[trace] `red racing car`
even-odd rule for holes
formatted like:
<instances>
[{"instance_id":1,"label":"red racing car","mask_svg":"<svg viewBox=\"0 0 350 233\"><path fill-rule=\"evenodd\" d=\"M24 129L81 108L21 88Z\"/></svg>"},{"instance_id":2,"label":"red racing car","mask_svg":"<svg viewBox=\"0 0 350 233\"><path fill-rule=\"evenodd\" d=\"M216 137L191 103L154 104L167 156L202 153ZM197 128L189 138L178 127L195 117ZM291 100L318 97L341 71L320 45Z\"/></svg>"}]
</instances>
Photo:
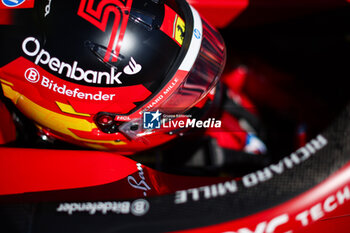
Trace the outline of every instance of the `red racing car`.
<instances>
[{"instance_id":1,"label":"red racing car","mask_svg":"<svg viewBox=\"0 0 350 233\"><path fill-rule=\"evenodd\" d=\"M348 82L349 71L347 58L350 52L350 4L344 0L323 1L221 0L88 0L66 1L44 0L0 0L0 85L0 232L68 232L218 232L233 233L350 232L350 149L349 145L350 117Z\"/></svg>"}]
</instances>

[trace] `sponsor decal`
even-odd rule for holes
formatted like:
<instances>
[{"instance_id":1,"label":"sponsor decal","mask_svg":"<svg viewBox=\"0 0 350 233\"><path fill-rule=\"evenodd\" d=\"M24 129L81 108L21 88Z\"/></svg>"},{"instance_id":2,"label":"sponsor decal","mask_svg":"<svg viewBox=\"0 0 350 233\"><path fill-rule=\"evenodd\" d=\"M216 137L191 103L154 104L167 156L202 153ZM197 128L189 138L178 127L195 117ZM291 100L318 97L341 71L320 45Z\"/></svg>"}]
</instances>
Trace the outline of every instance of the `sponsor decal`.
<instances>
[{"instance_id":1,"label":"sponsor decal","mask_svg":"<svg viewBox=\"0 0 350 233\"><path fill-rule=\"evenodd\" d=\"M349 201L350 201L350 190L348 185L347 185L340 189L339 189L334 193L327 196L323 199L306 207L306 209L299 211L295 213L285 213L258 223L251 226L240 227L239 229L232 231L225 231L222 233L268 233L279 232L290 233L294 232L292 229L303 227L306 227L312 223L320 220L328 214L332 212ZM284 229L283 232L279 230Z\"/></svg>"},{"instance_id":2,"label":"sponsor decal","mask_svg":"<svg viewBox=\"0 0 350 233\"><path fill-rule=\"evenodd\" d=\"M59 84L48 78L44 76L41 77L39 72L34 68L30 68L25 71L24 76L26 80L32 83L38 83L40 80L40 85L56 93L70 97L77 98L83 100L105 101L111 101L115 99L116 94L103 94L101 90L95 93L90 93L81 91L79 88L70 89L64 84Z\"/></svg>"},{"instance_id":3,"label":"sponsor decal","mask_svg":"<svg viewBox=\"0 0 350 233\"><path fill-rule=\"evenodd\" d=\"M323 135L319 135L308 143L304 146L284 158L277 163L270 164L270 165L264 168L248 174L242 177L242 178L239 182L242 186L246 188L250 188L267 181L271 179L276 175L282 174L284 172L288 169L291 169L305 161L309 159L314 154L324 148L328 143L327 139ZM241 186L237 184L235 180L231 180L224 183L214 184L210 186L206 186L198 188L191 189L179 191L176 192L175 199L175 204L181 204L185 203L189 201L197 201L203 198L207 199L222 196L239 191L237 188Z\"/></svg>"},{"instance_id":4,"label":"sponsor decal","mask_svg":"<svg viewBox=\"0 0 350 233\"><path fill-rule=\"evenodd\" d=\"M247 227L240 228L239 230L235 231L227 231L222 233L273 233L279 227L287 223L290 219L288 215L289 214L282 214L268 221L264 221L260 223L257 225L255 230L251 230ZM292 231L286 231L288 232L283 232L286 233L292 233Z\"/></svg>"},{"instance_id":5,"label":"sponsor decal","mask_svg":"<svg viewBox=\"0 0 350 233\"><path fill-rule=\"evenodd\" d=\"M148 211L150 207L150 205L148 201L144 199L140 199L133 201L131 205L131 213L136 216L141 216L145 215Z\"/></svg>"},{"instance_id":6,"label":"sponsor decal","mask_svg":"<svg viewBox=\"0 0 350 233\"><path fill-rule=\"evenodd\" d=\"M171 83L165 90L163 93L161 93L141 111L138 113L142 114L147 111L151 109L160 103L167 95L171 93L172 88L177 84L179 80L176 77Z\"/></svg>"},{"instance_id":7,"label":"sponsor decal","mask_svg":"<svg viewBox=\"0 0 350 233\"><path fill-rule=\"evenodd\" d=\"M34 6L34 0L1 0L0 5L0 9L6 9L10 8L14 9L25 8L33 8Z\"/></svg>"},{"instance_id":8,"label":"sponsor decal","mask_svg":"<svg viewBox=\"0 0 350 233\"><path fill-rule=\"evenodd\" d=\"M201 37L201 33L196 27L194 30L194 35L196 39L200 39Z\"/></svg>"},{"instance_id":9,"label":"sponsor decal","mask_svg":"<svg viewBox=\"0 0 350 233\"><path fill-rule=\"evenodd\" d=\"M148 191L151 190L151 187L147 184L144 172L141 164L139 163L136 164L136 165L139 172L138 173L139 177L139 181L131 175L127 177L128 182L130 185L132 187L136 189L141 190L143 191L143 195L146 196Z\"/></svg>"},{"instance_id":10,"label":"sponsor decal","mask_svg":"<svg viewBox=\"0 0 350 233\"><path fill-rule=\"evenodd\" d=\"M149 211L150 205L148 201L144 199L139 199L132 202L126 201L114 202L116 201L110 202L96 202L74 203L60 203L56 210L57 212L66 213L69 215L73 215L75 213L89 213L90 215L94 215L98 213L106 215L110 213L115 214L132 214L136 216L140 216L144 215Z\"/></svg>"},{"instance_id":11,"label":"sponsor decal","mask_svg":"<svg viewBox=\"0 0 350 233\"><path fill-rule=\"evenodd\" d=\"M124 36L129 16L128 10L131 8L132 0L107 0L103 1L89 0L81 0L78 12L78 15L86 20L98 28L102 31L105 31L110 20L113 20L113 25L106 53L104 57L104 61L107 62L111 61L116 62L118 57L121 46Z\"/></svg>"},{"instance_id":12,"label":"sponsor decal","mask_svg":"<svg viewBox=\"0 0 350 233\"><path fill-rule=\"evenodd\" d=\"M86 93L79 90L79 88L71 89L67 88L67 86L63 84L64 85L60 86L56 83L48 78L47 79L44 75L41 82L41 86L45 87L52 91L66 96L80 99L84 100L107 101L112 101L115 96L115 94L103 94L102 91L98 91L98 92L94 94L92 93Z\"/></svg>"},{"instance_id":13,"label":"sponsor decal","mask_svg":"<svg viewBox=\"0 0 350 233\"><path fill-rule=\"evenodd\" d=\"M52 101L58 101L62 103L67 103L68 100L72 106L78 106L80 112L91 112L100 111L102 106L105 110L107 112L115 111L117 109L121 114L125 114L135 108L138 102L144 101L147 98L152 94L148 89L141 84L117 87L114 86L101 88L94 86L87 86L70 82L60 78L38 66L23 56L21 56L8 64L1 68L1 81L2 85L6 85L15 91L25 96L35 103L48 103ZM129 116L121 115L116 117L116 120L121 121L129 121L134 118ZM26 72L30 67L38 71L39 75L35 75L36 73L34 70ZM29 82L27 79L33 81L37 78L38 82L36 83ZM87 104L81 104L81 102L85 102ZM108 105L99 105L105 103ZM78 92L82 92L82 94L78 94ZM39 91L40 95L37 94Z\"/></svg>"},{"instance_id":14,"label":"sponsor decal","mask_svg":"<svg viewBox=\"0 0 350 233\"><path fill-rule=\"evenodd\" d=\"M118 121L131 121L131 120L130 116L122 116L118 115L114 117L116 118L113 120Z\"/></svg>"},{"instance_id":15,"label":"sponsor decal","mask_svg":"<svg viewBox=\"0 0 350 233\"><path fill-rule=\"evenodd\" d=\"M175 22L174 36L175 40L181 45L183 44L183 42L185 34L185 23L177 14L176 16Z\"/></svg>"},{"instance_id":16,"label":"sponsor decal","mask_svg":"<svg viewBox=\"0 0 350 233\"><path fill-rule=\"evenodd\" d=\"M176 191L175 196L175 204L181 204L185 203L189 200L195 201L199 201L201 199L208 199L223 196L227 194L228 193L233 193L237 192L238 189L237 184L235 180L230 180L232 181L227 181L223 183L221 183L210 185L204 186L197 188L192 188L192 189Z\"/></svg>"},{"instance_id":17,"label":"sponsor decal","mask_svg":"<svg viewBox=\"0 0 350 233\"><path fill-rule=\"evenodd\" d=\"M28 81L32 83L37 83L40 79L40 75L38 71L34 68L30 68L26 70L24 76L26 79Z\"/></svg>"},{"instance_id":18,"label":"sponsor decal","mask_svg":"<svg viewBox=\"0 0 350 233\"><path fill-rule=\"evenodd\" d=\"M160 29L162 31L171 38L180 46L182 46L185 34L185 23L184 21L175 11L165 4L164 7L164 19Z\"/></svg>"},{"instance_id":19,"label":"sponsor decal","mask_svg":"<svg viewBox=\"0 0 350 233\"><path fill-rule=\"evenodd\" d=\"M89 84L105 84L110 85L123 84L119 77L124 73L122 72L118 72L115 67L110 67L110 72L106 72L89 70L84 70L79 67L78 61L75 61L71 64L65 62L55 57L52 57L48 51L41 49L41 45L37 39L33 37L28 37L23 41L22 45L22 49L24 53L30 57L35 57L34 63L37 65L46 65L50 70L59 74L65 76L69 79L77 81L83 81ZM129 64L123 69L126 74L131 75L137 74L143 67L137 63L134 58L131 57Z\"/></svg>"},{"instance_id":20,"label":"sponsor decal","mask_svg":"<svg viewBox=\"0 0 350 233\"><path fill-rule=\"evenodd\" d=\"M125 72L123 73L130 75L134 75L140 72L142 68L142 67L139 63L138 65L132 56L129 62L129 65L126 66L123 71Z\"/></svg>"},{"instance_id":21,"label":"sponsor decal","mask_svg":"<svg viewBox=\"0 0 350 233\"><path fill-rule=\"evenodd\" d=\"M10 7L16 7L20 5L26 1L24 0L2 0L2 2L5 6Z\"/></svg>"},{"instance_id":22,"label":"sponsor decal","mask_svg":"<svg viewBox=\"0 0 350 233\"><path fill-rule=\"evenodd\" d=\"M130 212L130 202L126 201L122 202L97 202L75 203L61 203L57 209L55 210L58 212L65 212L70 215L71 215L76 212L86 212L90 214L91 215L93 215L99 212L103 214L106 214L110 212L112 213L119 214L129 214Z\"/></svg>"},{"instance_id":23,"label":"sponsor decal","mask_svg":"<svg viewBox=\"0 0 350 233\"><path fill-rule=\"evenodd\" d=\"M326 213L329 213L335 210L335 209L349 201L350 201L350 191L349 186L345 186L344 188L337 191L336 193L329 196L325 199L313 205L309 208L297 214L295 218L303 227L308 226L309 224L318 220L325 216Z\"/></svg>"},{"instance_id":24,"label":"sponsor decal","mask_svg":"<svg viewBox=\"0 0 350 233\"><path fill-rule=\"evenodd\" d=\"M146 104L146 107L137 112L141 116L143 113L144 112L148 111L154 108L161 103L164 99L166 97L172 94L181 83L181 78L178 78L175 73L175 77L162 89L158 95L154 97L151 101ZM187 72L179 72L183 75L183 79L187 74Z\"/></svg>"}]
</instances>

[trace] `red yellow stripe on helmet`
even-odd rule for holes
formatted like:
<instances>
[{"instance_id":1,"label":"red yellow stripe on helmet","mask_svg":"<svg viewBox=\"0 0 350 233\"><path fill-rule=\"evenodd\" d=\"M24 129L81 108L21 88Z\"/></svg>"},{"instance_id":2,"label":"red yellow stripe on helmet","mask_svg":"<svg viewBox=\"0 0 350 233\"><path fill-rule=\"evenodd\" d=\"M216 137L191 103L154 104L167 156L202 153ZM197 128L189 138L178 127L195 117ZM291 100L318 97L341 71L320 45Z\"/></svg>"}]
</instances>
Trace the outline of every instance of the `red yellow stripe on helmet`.
<instances>
[{"instance_id":1,"label":"red yellow stripe on helmet","mask_svg":"<svg viewBox=\"0 0 350 233\"><path fill-rule=\"evenodd\" d=\"M126 143L122 141L106 140L100 140L88 139L79 137L70 130L76 130L86 132L91 132L97 129L96 124L85 119L81 118L73 117L58 113L47 109L35 103L20 93L12 89L13 84L4 80L0 79L4 95L8 98L12 100L13 103L17 105L21 112L34 121L39 125L44 126L58 133L72 137L72 138L84 143L88 146L100 149L104 149L103 144L118 145L125 145ZM76 113L72 106L65 104L61 103L57 103L62 111L71 114L81 116L91 116L83 113Z\"/></svg>"},{"instance_id":2,"label":"red yellow stripe on helmet","mask_svg":"<svg viewBox=\"0 0 350 233\"><path fill-rule=\"evenodd\" d=\"M92 115L84 113L79 113L74 110L73 106L56 101L56 103L62 112L63 112L75 115L89 117Z\"/></svg>"}]
</instances>

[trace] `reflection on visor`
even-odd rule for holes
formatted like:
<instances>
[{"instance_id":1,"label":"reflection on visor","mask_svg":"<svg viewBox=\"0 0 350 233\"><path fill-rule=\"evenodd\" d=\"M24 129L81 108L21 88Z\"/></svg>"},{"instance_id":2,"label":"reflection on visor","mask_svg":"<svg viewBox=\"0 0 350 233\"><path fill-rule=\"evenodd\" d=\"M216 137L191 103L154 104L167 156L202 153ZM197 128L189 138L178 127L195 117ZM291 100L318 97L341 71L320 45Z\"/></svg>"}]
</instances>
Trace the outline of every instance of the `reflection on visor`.
<instances>
[{"instance_id":1,"label":"reflection on visor","mask_svg":"<svg viewBox=\"0 0 350 233\"><path fill-rule=\"evenodd\" d=\"M223 70L226 58L226 52L224 42L222 38L217 31L207 24L206 20L202 20L203 26L203 31L201 48L196 60L190 71L185 79L178 89L163 103L155 110L151 111L157 111L168 114L182 114L194 106L205 97L216 85ZM154 133L154 131L150 129L144 129L142 126L142 119L140 118L125 123L119 127L119 130L131 139L147 140L141 137ZM169 129L157 129L157 132L169 131Z\"/></svg>"},{"instance_id":2,"label":"reflection on visor","mask_svg":"<svg viewBox=\"0 0 350 233\"><path fill-rule=\"evenodd\" d=\"M201 48L196 61L183 83L176 92L171 95L159 108L161 112L166 113L180 114L191 108L204 98L216 85L222 72L225 62L226 55L224 42L219 34L203 20L203 36Z\"/></svg>"}]
</instances>

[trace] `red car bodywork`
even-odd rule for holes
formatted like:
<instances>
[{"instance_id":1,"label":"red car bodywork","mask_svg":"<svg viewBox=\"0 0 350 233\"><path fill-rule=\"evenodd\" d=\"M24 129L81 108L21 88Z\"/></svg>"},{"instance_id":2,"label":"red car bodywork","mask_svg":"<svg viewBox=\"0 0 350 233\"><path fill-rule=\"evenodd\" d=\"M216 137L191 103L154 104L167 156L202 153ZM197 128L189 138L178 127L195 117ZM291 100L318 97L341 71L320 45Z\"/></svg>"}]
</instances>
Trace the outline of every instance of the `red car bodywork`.
<instances>
[{"instance_id":1,"label":"red car bodywork","mask_svg":"<svg viewBox=\"0 0 350 233\"><path fill-rule=\"evenodd\" d=\"M114 153L89 151L67 151L32 149L0 147L0 195L5 195L54 190L59 190L88 187L105 184L123 179L131 174L137 174L136 162ZM179 232L269 232L291 232L326 233L330 232L345 233L349 232L350 224L350 196L349 192L350 184L350 164L348 164L319 185L312 189L280 205L247 217L211 226ZM279 20L297 14L304 14L311 11L318 11L328 7L346 5L345 1L300 1L274 1L220 0L216 1L208 0L189 0L205 18L218 28L228 27L249 7L256 11L272 11L276 12L280 9L303 9L296 12L289 12L289 14L274 14L260 20L252 18L250 25ZM16 135L15 126L11 119L10 114L2 103L0 103L0 144L5 144L14 140ZM171 175L161 174L169 181L167 187L159 187L152 195L168 194L176 191L176 188L185 188L190 187L190 181L180 187L175 185L179 178ZM10 21L10 15L0 7L0 22L5 23ZM119 194L118 198L129 198L134 197L128 192ZM213 180L204 182L200 179L193 178L193 182L209 183ZM116 165L124 163L124 167L116 172ZM149 173L154 173L157 178L158 172L145 167ZM153 185L159 184L160 180L155 179L151 181Z\"/></svg>"}]
</instances>

